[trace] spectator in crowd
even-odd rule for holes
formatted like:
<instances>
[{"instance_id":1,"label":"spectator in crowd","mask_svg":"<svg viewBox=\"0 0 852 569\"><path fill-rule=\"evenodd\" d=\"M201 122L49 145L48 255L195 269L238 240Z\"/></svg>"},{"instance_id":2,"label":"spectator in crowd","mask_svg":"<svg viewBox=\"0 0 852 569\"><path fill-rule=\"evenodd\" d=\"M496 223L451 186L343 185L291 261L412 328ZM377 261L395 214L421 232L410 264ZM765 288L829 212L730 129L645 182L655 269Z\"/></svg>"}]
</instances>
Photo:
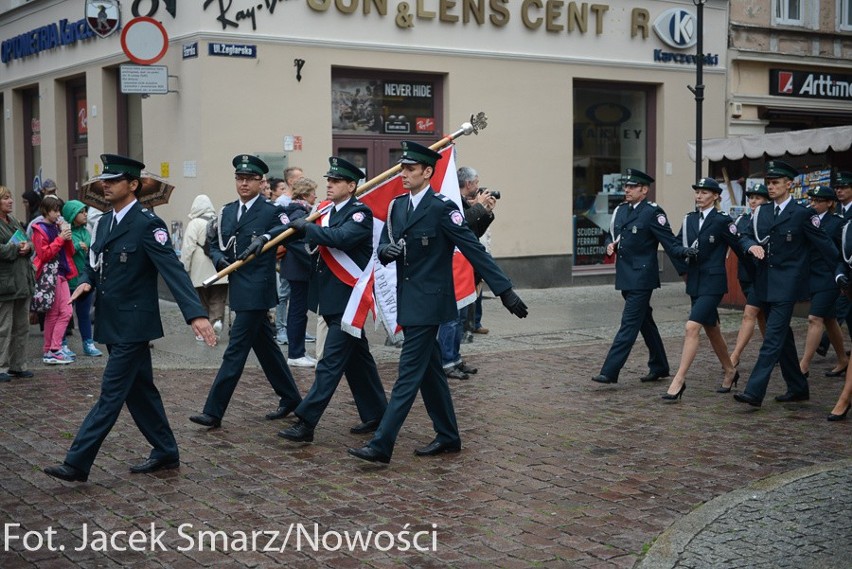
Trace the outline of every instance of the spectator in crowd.
<instances>
[{"instance_id":1,"label":"spectator in crowd","mask_svg":"<svg viewBox=\"0 0 852 569\"><path fill-rule=\"evenodd\" d=\"M210 258L205 252L208 223L217 217L212 202L208 196L203 193L194 198L189 215L190 220L185 230L183 244L181 251L181 260L185 269L188 273L217 335L222 329L228 291L227 276L208 287L203 287L203 282L208 278L217 273ZM196 340L205 341L202 336L196 334Z\"/></svg>"},{"instance_id":2,"label":"spectator in crowd","mask_svg":"<svg viewBox=\"0 0 852 569\"><path fill-rule=\"evenodd\" d=\"M275 318L276 326L276 341L279 345L283 345L287 344L287 311L290 295L290 289L288 281L281 274L281 266L283 263L283 257L286 253L286 247L282 247L278 258L279 262L279 269L277 272L279 302L276 308ZM297 167L288 167L283 172L283 184L280 184L280 193L273 200L276 205L285 208L289 205L292 199L292 185L295 181L303 176L303 172L301 168Z\"/></svg>"},{"instance_id":3,"label":"spectator in crowd","mask_svg":"<svg viewBox=\"0 0 852 569\"><path fill-rule=\"evenodd\" d=\"M314 367L317 361L306 354L305 348L308 304L308 282L311 270L311 253L308 249L307 243L302 236L288 241L287 252L282 262L281 275L288 280L290 288L289 308L287 313L288 365L294 367ZM317 183L307 178L301 178L294 183L292 190L292 201L285 211L290 222L308 216L316 199Z\"/></svg>"},{"instance_id":4,"label":"spectator in crowd","mask_svg":"<svg viewBox=\"0 0 852 569\"><path fill-rule=\"evenodd\" d=\"M23 193L23 197L26 208L26 222L28 226L39 214L39 206L43 196L41 186L37 186L27 190Z\"/></svg>"},{"instance_id":5,"label":"spectator in crowd","mask_svg":"<svg viewBox=\"0 0 852 569\"><path fill-rule=\"evenodd\" d=\"M72 241L74 249L73 260L78 275L82 275L88 263L88 256L91 240L91 235L87 226L87 216L86 205L77 200L69 200L62 209L62 217L71 224ZM94 300L94 295L84 295L73 302L83 347L83 354L92 357L99 357L104 354L96 347L93 338L92 330L91 311ZM79 276L68 280L69 290L76 288L80 281Z\"/></svg>"},{"instance_id":6,"label":"spectator in crowd","mask_svg":"<svg viewBox=\"0 0 852 569\"><path fill-rule=\"evenodd\" d=\"M45 313L43 361L46 364L68 364L74 361L75 354L63 346L65 331L72 314L68 279L74 278L78 273L73 261L74 249L70 224L61 219L61 202L56 196L45 195L39 207L43 220L33 224L33 242L35 253L34 263L37 281L44 271L49 271L55 274L55 284L53 290L37 291L47 295L53 294L54 298L49 310Z\"/></svg>"},{"instance_id":7,"label":"spectator in crowd","mask_svg":"<svg viewBox=\"0 0 852 569\"><path fill-rule=\"evenodd\" d=\"M40 197L38 201L39 206L41 202L46 196L53 196L59 199L60 209L64 206L64 201L57 197L57 186L54 180L48 178L41 183ZM32 228L33 224L42 221L43 217L37 204L36 206L30 213L32 217L29 222L27 229L27 234L31 239L32 235Z\"/></svg>"},{"instance_id":8,"label":"spectator in crowd","mask_svg":"<svg viewBox=\"0 0 852 569\"><path fill-rule=\"evenodd\" d=\"M9 382L12 377L29 378L34 374L26 369L26 342L28 333L30 300L34 286L33 268L29 258L33 244L22 238L24 231L24 225L12 215L14 199L10 190L4 186L0 186L0 371L0 382Z\"/></svg>"}]
</instances>

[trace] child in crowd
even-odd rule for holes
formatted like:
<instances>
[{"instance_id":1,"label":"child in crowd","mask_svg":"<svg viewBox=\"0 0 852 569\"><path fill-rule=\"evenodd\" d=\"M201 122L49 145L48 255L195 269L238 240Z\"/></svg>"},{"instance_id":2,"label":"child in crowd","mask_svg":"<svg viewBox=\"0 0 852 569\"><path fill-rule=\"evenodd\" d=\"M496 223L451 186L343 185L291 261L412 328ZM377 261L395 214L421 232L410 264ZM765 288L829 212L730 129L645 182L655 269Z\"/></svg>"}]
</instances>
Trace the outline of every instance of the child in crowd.
<instances>
[{"instance_id":1,"label":"child in crowd","mask_svg":"<svg viewBox=\"0 0 852 569\"><path fill-rule=\"evenodd\" d=\"M87 226L87 216L86 205L77 200L71 200L64 205L61 216L66 220L70 220L72 241L74 247L73 262L79 275L84 271L88 263L88 254L91 236ZM99 357L103 354L94 344L92 332L91 310L95 295L87 294L77 299L74 304L77 321L82 341L84 354L93 357ZM73 291L79 282L77 277L68 280L69 291Z\"/></svg>"}]
</instances>

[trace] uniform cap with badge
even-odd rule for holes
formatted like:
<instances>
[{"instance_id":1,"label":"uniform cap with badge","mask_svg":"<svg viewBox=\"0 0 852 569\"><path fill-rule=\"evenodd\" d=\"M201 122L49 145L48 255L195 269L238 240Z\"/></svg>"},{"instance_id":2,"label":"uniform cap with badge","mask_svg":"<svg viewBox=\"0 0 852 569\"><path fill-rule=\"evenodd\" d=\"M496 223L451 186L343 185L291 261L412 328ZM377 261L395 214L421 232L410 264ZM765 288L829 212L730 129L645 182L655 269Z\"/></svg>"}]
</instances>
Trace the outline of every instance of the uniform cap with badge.
<instances>
[{"instance_id":1,"label":"uniform cap with badge","mask_svg":"<svg viewBox=\"0 0 852 569\"><path fill-rule=\"evenodd\" d=\"M714 178L702 177L697 183L692 185L692 190L709 190L721 195L722 189L718 182Z\"/></svg>"},{"instance_id":2,"label":"uniform cap with badge","mask_svg":"<svg viewBox=\"0 0 852 569\"><path fill-rule=\"evenodd\" d=\"M755 195L764 197L768 199L769 197L768 188L763 184L756 184L745 191L746 196L750 196Z\"/></svg>"},{"instance_id":3,"label":"uniform cap with badge","mask_svg":"<svg viewBox=\"0 0 852 569\"><path fill-rule=\"evenodd\" d=\"M139 179L142 171L145 167L143 163L129 157L113 154L102 154L100 157L104 166L102 174L97 178L101 180L108 180L115 179L126 176Z\"/></svg>"},{"instance_id":4,"label":"uniform cap with badge","mask_svg":"<svg viewBox=\"0 0 852 569\"><path fill-rule=\"evenodd\" d=\"M823 199L835 201L839 200L836 194L831 188L823 185L818 185L811 188L807 191L807 195L812 198Z\"/></svg>"},{"instance_id":5,"label":"uniform cap with badge","mask_svg":"<svg viewBox=\"0 0 852 569\"><path fill-rule=\"evenodd\" d=\"M638 169L628 168L623 175L622 182L624 186L641 186L643 185L648 186L654 182L654 178Z\"/></svg>"},{"instance_id":6,"label":"uniform cap with badge","mask_svg":"<svg viewBox=\"0 0 852 569\"><path fill-rule=\"evenodd\" d=\"M401 145L403 152L401 157L397 163L405 165L416 164L421 164L434 167L438 160L441 159L441 155L427 147L412 141L402 141Z\"/></svg>"},{"instance_id":7,"label":"uniform cap with badge","mask_svg":"<svg viewBox=\"0 0 852 569\"><path fill-rule=\"evenodd\" d=\"M852 172L848 171L838 171L836 174L834 183L830 186L833 188L842 187L848 187L852 186Z\"/></svg>"},{"instance_id":8,"label":"uniform cap with badge","mask_svg":"<svg viewBox=\"0 0 852 569\"><path fill-rule=\"evenodd\" d=\"M800 174L796 169L786 162L779 160L774 160L767 162L766 169L765 178L768 179L787 178L792 180Z\"/></svg>"},{"instance_id":9,"label":"uniform cap with badge","mask_svg":"<svg viewBox=\"0 0 852 569\"><path fill-rule=\"evenodd\" d=\"M330 179L338 179L356 182L366 177L366 173L350 162L340 157L333 156L329 158L329 170L323 177Z\"/></svg>"},{"instance_id":10,"label":"uniform cap with badge","mask_svg":"<svg viewBox=\"0 0 852 569\"><path fill-rule=\"evenodd\" d=\"M232 161L236 174L248 174L263 175L268 173L269 169L268 165L258 157L250 154L241 154L234 157Z\"/></svg>"}]
</instances>

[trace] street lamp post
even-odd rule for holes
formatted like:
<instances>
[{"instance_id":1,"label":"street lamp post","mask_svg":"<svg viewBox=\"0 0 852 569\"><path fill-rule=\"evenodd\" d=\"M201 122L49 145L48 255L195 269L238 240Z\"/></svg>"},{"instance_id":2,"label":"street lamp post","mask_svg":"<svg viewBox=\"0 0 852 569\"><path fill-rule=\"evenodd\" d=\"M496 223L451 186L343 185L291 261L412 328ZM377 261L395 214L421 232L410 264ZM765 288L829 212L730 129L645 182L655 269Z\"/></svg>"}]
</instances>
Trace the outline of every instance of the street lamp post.
<instances>
[{"instance_id":1,"label":"street lamp post","mask_svg":"<svg viewBox=\"0 0 852 569\"><path fill-rule=\"evenodd\" d=\"M694 5L697 7L697 28L696 32L697 36L696 51L696 83L695 87L688 86L689 90L693 93L696 103L696 170L695 177L696 181L702 177L703 159L702 151L703 123L702 119L703 113L704 87L703 80L703 15L704 5L706 0L693 0Z\"/></svg>"}]
</instances>

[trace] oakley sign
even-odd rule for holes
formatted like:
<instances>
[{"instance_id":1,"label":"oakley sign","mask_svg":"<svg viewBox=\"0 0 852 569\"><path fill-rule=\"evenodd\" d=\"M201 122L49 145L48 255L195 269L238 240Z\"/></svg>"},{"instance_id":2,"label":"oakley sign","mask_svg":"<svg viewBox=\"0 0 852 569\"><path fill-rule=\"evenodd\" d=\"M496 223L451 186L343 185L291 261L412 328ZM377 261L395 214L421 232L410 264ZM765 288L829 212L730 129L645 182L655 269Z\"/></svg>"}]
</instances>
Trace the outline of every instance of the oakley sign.
<instances>
[{"instance_id":1,"label":"oakley sign","mask_svg":"<svg viewBox=\"0 0 852 569\"><path fill-rule=\"evenodd\" d=\"M653 25L653 28L658 37L665 43L675 49L684 49L689 48L695 45L697 41L697 26L696 17L690 12L681 8L670 8L658 16Z\"/></svg>"}]
</instances>

